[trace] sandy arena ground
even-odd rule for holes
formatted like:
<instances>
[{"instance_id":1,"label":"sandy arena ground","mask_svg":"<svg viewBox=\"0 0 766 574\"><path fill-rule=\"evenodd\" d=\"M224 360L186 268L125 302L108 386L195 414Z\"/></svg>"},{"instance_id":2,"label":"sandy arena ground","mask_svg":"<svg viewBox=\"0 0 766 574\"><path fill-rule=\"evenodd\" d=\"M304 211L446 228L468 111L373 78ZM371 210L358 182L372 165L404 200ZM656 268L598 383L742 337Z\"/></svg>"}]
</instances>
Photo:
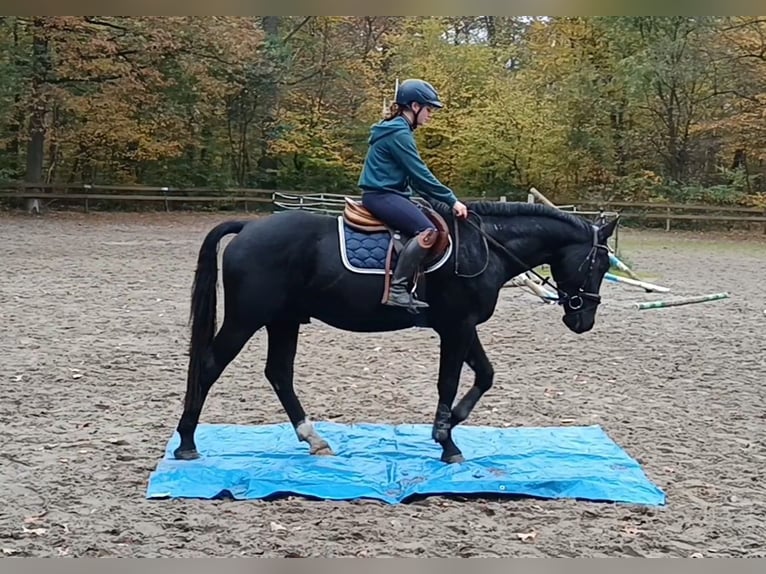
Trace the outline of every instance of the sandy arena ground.
<instances>
[{"instance_id":1,"label":"sandy arena ground","mask_svg":"<svg viewBox=\"0 0 766 574\"><path fill-rule=\"evenodd\" d=\"M730 300L661 310L631 311L631 301L662 298L622 286L605 283L606 300L594 332L578 337L565 330L558 308L546 306L518 288L504 290L496 316L479 330L496 370L496 384L470 417L469 424L516 425L556 425L569 418L580 424L599 424L644 466L646 473L668 494L668 507L655 509L571 501L432 499L393 507L378 502L334 503L287 499L276 502L145 501L146 483L179 416L185 377L189 289L200 240L223 215L49 214L41 217L1 214L2 272L0 276L1 356L0 556L394 556L766 556L765 416L766 240L756 232L748 242L715 235L622 231L622 247L633 268L685 295L730 290ZM430 331L413 330L387 341L384 335L353 335L315 323L303 328L297 362L296 389L314 420L431 423L434 408L437 341ZM255 424L287 420L263 374L265 334L258 333L213 388L201 421ZM419 356L405 352L414 341L425 347ZM473 380L466 368L460 393ZM369 371L349 366L362 360ZM523 542L517 534L537 533Z\"/></svg>"}]
</instances>

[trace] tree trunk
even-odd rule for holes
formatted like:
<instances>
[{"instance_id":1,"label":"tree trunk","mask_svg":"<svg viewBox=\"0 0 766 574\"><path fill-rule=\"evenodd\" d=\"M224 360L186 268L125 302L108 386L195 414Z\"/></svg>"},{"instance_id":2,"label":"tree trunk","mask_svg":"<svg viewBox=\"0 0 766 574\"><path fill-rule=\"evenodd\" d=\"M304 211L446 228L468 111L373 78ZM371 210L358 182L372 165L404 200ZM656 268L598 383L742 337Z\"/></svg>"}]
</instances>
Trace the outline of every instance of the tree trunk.
<instances>
[{"instance_id":1,"label":"tree trunk","mask_svg":"<svg viewBox=\"0 0 766 574\"><path fill-rule=\"evenodd\" d=\"M41 184L43 180L44 151L46 135L45 128L45 117L47 106L44 89L50 67L47 39L44 26L44 18L37 17L33 18L32 71L31 99L28 129L29 139L27 146L25 183ZM27 208L30 212L35 211L40 212L40 203L38 198L29 198L27 202ZM41 196L43 190L39 189Z\"/></svg>"}]
</instances>

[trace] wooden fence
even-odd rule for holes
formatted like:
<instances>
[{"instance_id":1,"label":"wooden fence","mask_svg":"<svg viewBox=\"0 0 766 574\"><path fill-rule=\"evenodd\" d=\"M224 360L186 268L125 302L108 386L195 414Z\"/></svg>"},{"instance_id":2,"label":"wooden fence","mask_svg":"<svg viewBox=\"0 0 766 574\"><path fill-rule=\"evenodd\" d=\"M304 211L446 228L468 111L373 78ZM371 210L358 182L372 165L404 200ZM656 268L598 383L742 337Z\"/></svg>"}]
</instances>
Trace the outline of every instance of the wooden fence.
<instances>
[{"instance_id":1,"label":"wooden fence","mask_svg":"<svg viewBox=\"0 0 766 574\"><path fill-rule=\"evenodd\" d=\"M763 228L763 233L766 234L766 208L738 206L724 206L700 204L658 203L618 201L579 201L576 208L592 206L619 212L621 220L642 222L649 221L664 221L666 231L670 231L672 221L723 222L742 224L761 224Z\"/></svg>"},{"instance_id":2,"label":"wooden fence","mask_svg":"<svg viewBox=\"0 0 766 574\"><path fill-rule=\"evenodd\" d=\"M171 206L182 209L186 206L197 204L238 207L247 210L266 211L290 209L303 209L327 213L336 213L341 207L346 196L359 198L357 192L345 194L247 188L220 189L216 188L190 188L81 184L41 184L16 183L0 188L0 199L13 200L36 200L45 204L82 202L87 212L94 203L107 206L116 202L155 202L162 205L166 211L171 211ZM577 202L567 207L569 211L591 217L601 211L612 213L619 212L622 221L639 223L657 221L664 221L666 230L670 230L672 221L689 221L715 223L726 222L739 225L759 224L766 235L766 209L749 207L614 201L595 201L590 200ZM462 199L469 201L484 198L468 197Z\"/></svg>"},{"instance_id":3,"label":"wooden fence","mask_svg":"<svg viewBox=\"0 0 766 574\"><path fill-rule=\"evenodd\" d=\"M168 187L74 184L38 184L20 183L0 188L0 198L20 200L36 200L47 203L54 203L58 202L68 204L73 201L84 203L85 212L89 211L92 202L107 204L118 202L152 202L161 203L166 211L170 211L172 203L182 208L184 204L223 204L240 205L248 210L251 205L263 204L268 205L272 204L272 191L259 189L178 188Z\"/></svg>"}]
</instances>

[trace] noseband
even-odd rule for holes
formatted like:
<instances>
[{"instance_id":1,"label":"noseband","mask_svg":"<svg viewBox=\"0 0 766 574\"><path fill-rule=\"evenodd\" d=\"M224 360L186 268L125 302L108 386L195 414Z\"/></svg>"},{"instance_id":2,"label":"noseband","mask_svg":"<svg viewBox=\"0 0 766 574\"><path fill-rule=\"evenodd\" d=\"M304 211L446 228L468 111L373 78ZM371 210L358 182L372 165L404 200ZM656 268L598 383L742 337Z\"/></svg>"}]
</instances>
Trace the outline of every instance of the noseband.
<instances>
[{"instance_id":1,"label":"noseband","mask_svg":"<svg viewBox=\"0 0 766 574\"><path fill-rule=\"evenodd\" d=\"M533 269L527 264L516 256L501 243L484 231L481 227L481 223L477 224L466 218L465 221L476 229L486 240L497 248L505 255L516 263L524 267L525 271L533 273L544 284L555 290L558 296L556 302L576 314L583 312L585 308L585 300L591 301L595 307L601 303L601 296L597 293L586 291L585 286L590 276L599 249L608 250L608 246L598 243L598 230L597 226L592 226L593 234L593 242L590 251L578 268L579 272L587 263L587 269L582 283L575 294L571 295L565 292Z\"/></svg>"}]
</instances>

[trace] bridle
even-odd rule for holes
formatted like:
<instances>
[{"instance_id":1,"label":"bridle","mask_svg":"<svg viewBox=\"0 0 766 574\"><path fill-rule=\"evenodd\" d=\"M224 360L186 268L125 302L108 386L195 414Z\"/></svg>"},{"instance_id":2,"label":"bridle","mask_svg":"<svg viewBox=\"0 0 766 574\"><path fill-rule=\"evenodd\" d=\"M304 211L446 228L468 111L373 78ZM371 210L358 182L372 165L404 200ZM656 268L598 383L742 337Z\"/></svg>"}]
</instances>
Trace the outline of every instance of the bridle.
<instances>
[{"instance_id":1,"label":"bridle","mask_svg":"<svg viewBox=\"0 0 766 574\"><path fill-rule=\"evenodd\" d=\"M588 267L581 284L572 296L550 282L549 278L544 277L522 260L511 252L508 248L486 232L482 227L480 216L474 212L471 213L480 221L478 225L466 217L465 222L473 227L491 244L499 250L507 257L523 267L526 272L530 272L540 279L543 284L549 286L556 291L558 296L556 302L576 314L585 311L585 300L592 302L593 306L598 306L601 302L601 296L597 293L586 291L585 287L595 263L596 256L600 248L609 251L608 246L598 243L598 227L592 225L593 235L593 242L590 251L578 268L578 273L587 262ZM457 225L455 225L456 238L457 240Z\"/></svg>"}]
</instances>

